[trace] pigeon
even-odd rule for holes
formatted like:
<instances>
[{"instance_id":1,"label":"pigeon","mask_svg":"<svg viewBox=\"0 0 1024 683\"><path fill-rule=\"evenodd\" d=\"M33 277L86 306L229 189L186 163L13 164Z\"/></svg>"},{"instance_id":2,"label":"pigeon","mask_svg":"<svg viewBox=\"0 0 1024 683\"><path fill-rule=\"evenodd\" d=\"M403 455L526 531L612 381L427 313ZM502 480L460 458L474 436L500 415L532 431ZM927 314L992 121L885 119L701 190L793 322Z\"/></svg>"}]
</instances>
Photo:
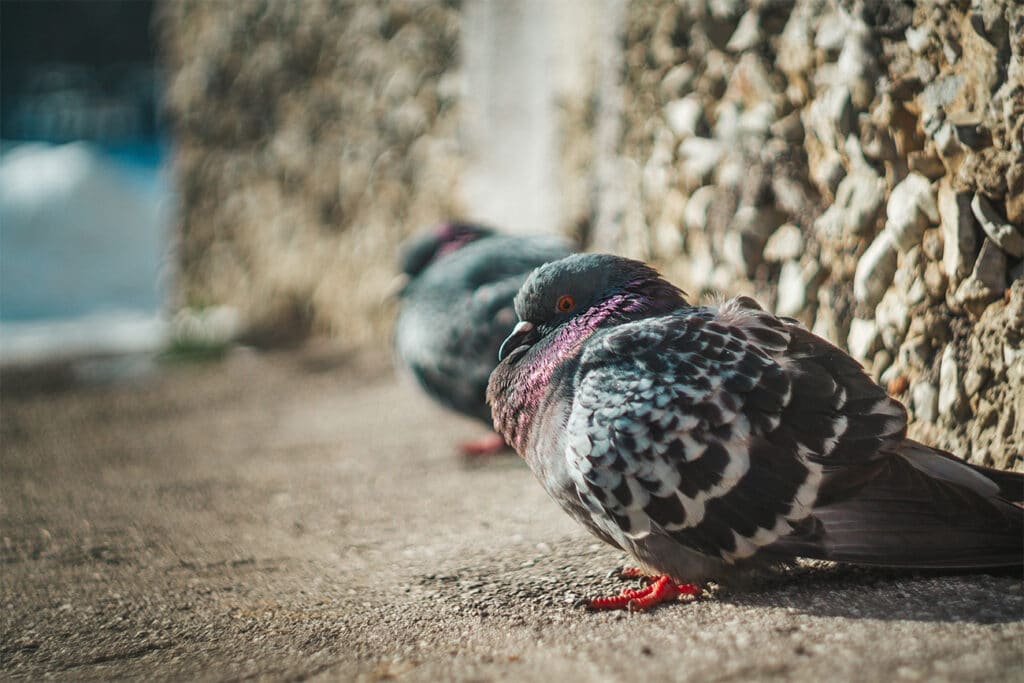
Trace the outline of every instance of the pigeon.
<instances>
[{"instance_id":1,"label":"pigeon","mask_svg":"<svg viewBox=\"0 0 1024 683\"><path fill-rule=\"evenodd\" d=\"M597 537L627 553L640 565L624 575L647 575L647 587L589 601L590 607L641 610L682 595L699 595L704 581L724 582L804 558L886 567L974 569L1021 566L1024 561L1024 475L969 465L952 455L906 438L907 412L863 371L852 357L792 319L776 317L745 296L711 306L690 306L683 293L642 262L610 255L577 254L539 268L529 276L513 301L519 321L503 344L487 390L496 429L524 459L555 502Z\"/></svg>"},{"instance_id":2,"label":"pigeon","mask_svg":"<svg viewBox=\"0 0 1024 683\"><path fill-rule=\"evenodd\" d=\"M500 344L515 323L512 300L528 274L539 265L565 257L573 251L562 239L548 236L507 236L487 227L465 222L450 222L439 225L403 246L400 266L407 281L400 293L401 305L396 324L394 344L397 365L408 370L428 395L451 410L481 420L490 427L491 415L485 399L487 380L496 363ZM492 434L482 439L463 444L462 450L469 456L501 451L506 446L498 435Z\"/></svg>"}]
</instances>

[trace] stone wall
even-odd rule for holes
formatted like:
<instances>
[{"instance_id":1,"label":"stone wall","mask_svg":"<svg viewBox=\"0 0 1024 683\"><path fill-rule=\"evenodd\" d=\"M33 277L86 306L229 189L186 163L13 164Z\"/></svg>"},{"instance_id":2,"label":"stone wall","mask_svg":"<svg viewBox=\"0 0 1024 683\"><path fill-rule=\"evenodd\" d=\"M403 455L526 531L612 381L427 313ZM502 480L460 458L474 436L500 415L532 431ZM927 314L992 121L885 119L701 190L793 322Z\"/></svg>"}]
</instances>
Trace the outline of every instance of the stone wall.
<instances>
[{"instance_id":1,"label":"stone wall","mask_svg":"<svg viewBox=\"0 0 1024 683\"><path fill-rule=\"evenodd\" d=\"M454 190L462 162L457 140L459 4L436 0L372 2L263 0L220 2L176 0L162 4L158 20L168 74L167 109L176 140L175 169L182 215L176 248L178 309L225 305L238 310L248 339L273 344L301 338L312 332L329 334L355 345L384 339L391 312L382 297L395 268L394 247L409 231L459 212Z\"/></svg>"},{"instance_id":2,"label":"stone wall","mask_svg":"<svg viewBox=\"0 0 1024 683\"><path fill-rule=\"evenodd\" d=\"M1013 0L937 0L913 4L873 0L589 0L598 17L583 30L598 36L593 72L582 71L554 110L561 208L558 229L581 236L589 247L656 261L696 299L747 292L849 350L914 413L912 434L983 463L1024 470L1024 265L1024 9ZM412 229L462 211L457 190L476 145L502 135L499 116L468 141L461 110L466 89L459 46L468 10L445 0L253 2L167 2L161 18L169 70L168 110L175 126L183 221L178 251L180 306L227 304L238 309L251 337L277 342L321 331L353 345L382 342L392 311L380 303L398 242ZM544 3L522 1L511 10L547 16Z\"/></svg>"},{"instance_id":3,"label":"stone wall","mask_svg":"<svg viewBox=\"0 0 1024 683\"><path fill-rule=\"evenodd\" d=\"M1024 469L1024 277L1024 7L1010 0L897 2L806 0L663 0L629 3L624 27L623 130L618 154L629 207L609 248L658 261L694 295L752 293L780 314L794 317L848 349L913 412L912 434L985 464Z\"/></svg>"}]
</instances>

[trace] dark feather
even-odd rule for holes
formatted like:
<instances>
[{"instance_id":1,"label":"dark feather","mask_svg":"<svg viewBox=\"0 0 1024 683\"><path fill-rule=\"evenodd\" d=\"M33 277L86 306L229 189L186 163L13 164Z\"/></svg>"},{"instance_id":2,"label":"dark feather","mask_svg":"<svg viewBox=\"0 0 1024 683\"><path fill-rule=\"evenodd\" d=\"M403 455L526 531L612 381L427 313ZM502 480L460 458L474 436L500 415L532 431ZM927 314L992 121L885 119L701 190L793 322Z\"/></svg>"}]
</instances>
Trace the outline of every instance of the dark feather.
<instances>
[{"instance_id":1,"label":"dark feather","mask_svg":"<svg viewBox=\"0 0 1024 683\"><path fill-rule=\"evenodd\" d=\"M431 235L414 241L405 257L406 269L413 278L405 288L395 332L396 360L407 368L427 394L447 408L491 424L491 412L486 402L487 379L497 363L498 348L516 322L511 302L530 271L543 263L561 258L569 253L568 246L549 238L523 238L500 235L488 229L474 235L469 224L456 224L454 235L457 249L445 253L439 237ZM447 236L452 226L442 226L439 235Z\"/></svg>"},{"instance_id":2,"label":"dark feather","mask_svg":"<svg viewBox=\"0 0 1024 683\"><path fill-rule=\"evenodd\" d=\"M766 550L772 554L794 555L861 564L926 568L971 568L1020 565L1024 560L1024 520L1021 509L1004 497L994 481L986 480L991 489L973 479L980 471L938 452L924 456L944 460L943 466L962 468L962 479L957 482L936 478L909 461L903 451L931 450L915 442L907 441L881 461L856 486L847 486L845 495L820 501L813 514L818 526L812 537L795 534L778 542ZM1003 483L1024 482L1024 477L1001 473L998 477Z\"/></svg>"}]
</instances>

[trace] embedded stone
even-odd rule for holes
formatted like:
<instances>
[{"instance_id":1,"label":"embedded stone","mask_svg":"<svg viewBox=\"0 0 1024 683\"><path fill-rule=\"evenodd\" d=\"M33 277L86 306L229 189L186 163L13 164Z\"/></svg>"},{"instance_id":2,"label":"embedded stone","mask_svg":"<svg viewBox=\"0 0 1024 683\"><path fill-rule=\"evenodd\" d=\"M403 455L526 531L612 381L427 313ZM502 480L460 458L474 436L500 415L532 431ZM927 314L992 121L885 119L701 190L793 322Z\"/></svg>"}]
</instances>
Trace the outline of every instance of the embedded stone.
<instances>
[{"instance_id":1,"label":"embedded stone","mask_svg":"<svg viewBox=\"0 0 1024 683\"><path fill-rule=\"evenodd\" d=\"M948 160L956 157L962 153L963 149L956 137L955 130L951 123L943 120L937 124L931 134L935 147L941 158Z\"/></svg>"},{"instance_id":2,"label":"embedded stone","mask_svg":"<svg viewBox=\"0 0 1024 683\"><path fill-rule=\"evenodd\" d=\"M763 41L763 33L761 29L759 12L752 9L744 13L725 47L731 52L742 52L755 47Z\"/></svg>"},{"instance_id":3,"label":"embedded stone","mask_svg":"<svg viewBox=\"0 0 1024 683\"><path fill-rule=\"evenodd\" d=\"M930 228L924 233L921 245L924 256L928 261L941 262L943 255L943 242L940 230L937 228Z\"/></svg>"},{"instance_id":4,"label":"embedded stone","mask_svg":"<svg viewBox=\"0 0 1024 683\"><path fill-rule=\"evenodd\" d=\"M852 104L858 109L866 109L874 97L873 74L877 69L877 54L873 47L874 41L870 35L871 31L860 18L850 21L850 26L844 37L843 45L835 64L835 80L846 85L850 91Z\"/></svg>"},{"instance_id":5,"label":"embedded stone","mask_svg":"<svg viewBox=\"0 0 1024 683\"><path fill-rule=\"evenodd\" d=\"M934 300L939 301L944 300L948 283L948 279L945 273L939 264L935 262L928 262L925 267L924 280L925 289L929 297Z\"/></svg>"},{"instance_id":6,"label":"embedded stone","mask_svg":"<svg viewBox=\"0 0 1024 683\"><path fill-rule=\"evenodd\" d=\"M918 334L914 334L905 339L897 353L898 360L900 365L905 368L912 368L918 370L922 370L928 367L930 363L930 342L922 335Z\"/></svg>"},{"instance_id":7,"label":"embedded stone","mask_svg":"<svg viewBox=\"0 0 1024 683\"><path fill-rule=\"evenodd\" d=\"M697 136L703 113L703 108L699 95L694 93L680 99L674 100L664 106L664 116L669 129L678 137Z\"/></svg>"},{"instance_id":8,"label":"embedded stone","mask_svg":"<svg viewBox=\"0 0 1024 683\"><path fill-rule=\"evenodd\" d=\"M718 141L712 139L697 137L691 137L682 141L678 148L678 154L683 163L686 174L697 183L708 179L724 155L724 149Z\"/></svg>"},{"instance_id":9,"label":"embedded stone","mask_svg":"<svg viewBox=\"0 0 1024 683\"><path fill-rule=\"evenodd\" d=\"M1002 296L1006 281L1006 254L990 239L985 239L983 243L971 275L960 284L953 297L954 303L965 308L974 316L980 316L988 304Z\"/></svg>"},{"instance_id":10,"label":"embedded stone","mask_svg":"<svg viewBox=\"0 0 1024 683\"><path fill-rule=\"evenodd\" d=\"M808 288L808 283L803 276L803 269L798 261L786 261L780 272L778 284L778 295L776 305L776 313L780 315L795 316L805 308L807 302Z\"/></svg>"},{"instance_id":11,"label":"embedded stone","mask_svg":"<svg viewBox=\"0 0 1024 683\"><path fill-rule=\"evenodd\" d=\"M842 85L836 85L831 87L812 101L805 111L803 119L804 127L813 133L826 149L841 150L847 136L854 130L854 115L850 89Z\"/></svg>"},{"instance_id":12,"label":"embedded stone","mask_svg":"<svg viewBox=\"0 0 1024 683\"><path fill-rule=\"evenodd\" d=\"M851 322L847 343L847 347L852 355L859 360L865 363L877 348L879 338L877 325L875 320L854 318Z\"/></svg>"},{"instance_id":13,"label":"embedded stone","mask_svg":"<svg viewBox=\"0 0 1024 683\"><path fill-rule=\"evenodd\" d=\"M892 282L897 266L897 253L891 233L883 231L875 239L863 254L858 262L854 277L854 296L857 301L868 306L875 306L882 298L886 290Z\"/></svg>"},{"instance_id":14,"label":"embedded stone","mask_svg":"<svg viewBox=\"0 0 1024 683\"><path fill-rule=\"evenodd\" d=\"M702 232L706 229L709 208L718 196L718 187L711 185L707 185L697 189L690 195L683 213L683 224L689 231Z\"/></svg>"},{"instance_id":15,"label":"embedded stone","mask_svg":"<svg viewBox=\"0 0 1024 683\"><path fill-rule=\"evenodd\" d=\"M938 207L943 238L943 264L946 274L955 287L965 277L970 274L976 251L975 234L975 221L970 208L970 193L957 193L952 187L948 179L944 178L938 185Z\"/></svg>"},{"instance_id":16,"label":"embedded stone","mask_svg":"<svg viewBox=\"0 0 1024 683\"><path fill-rule=\"evenodd\" d=\"M908 27L905 32L905 35L908 47L915 53L922 53L929 43L932 33L931 28L926 25L915 27Z\"/></svg>"},{"instance_id":17,"label":"embedded stone","mask_svg":"<svg viewBox=\"0 0 1024 683\"><path fill-rule=\"evenodd\" d=\"M889 348L896 348L906 333L909 326L909 309L895 289L888 289L875 309L875 317L883 344Z\"/></svg>"},{"instance_id":18,"label":"embedded stone","mask_svg":"<svg viewBox=\"0 0 1024 683\"><path fill-rule=\"evenodd\" d=\"M694 70L692 66L684 63L675 66L668 70L662 80L660 86L662 95L667 99L671 100L676 98L687 89L693 80L694 76Z\"/></svg>"},{"instance_id":19,"label":"embedded stone","mask_svg":"<svg viewBox=\"0 0 1024 683\"><path fill-rule=\"evenodd\" d=\"M989 200L981 194L975 194L970 206L973 214L977 219L987 236L1006 253L1017 258L1024 256L1024 234L1000 216Z\"/></svg>"},{"instance_id":20,"label":"embedded stone","mask_svg":"<svg viewBox=\"0 0 1024 683\"><path fill-rule=\"evenodd\" d=\"M881 382L882 375L892 366L893 362L892 354L887 349L879 349L874 355L871 365L871 374L873 379L877 382Z\"/></svg>"},{"instance_id":21,"label":"embedded stone","mask_svg":"<svg viewBox=\"0 0 1024 683\"><path fill-rule=\"evenodd\" d=\"M814 40L815 48L830 52L836 52L842 47L846 34L849 29L849 22L843 12L832 12L821 17Z\"/></svg>"},{"instance_id":22,"label":"embedded stone","mask_svg":"<svg viewBox=\"0 0 1024 683\"><path fill-rule=\"evenodd\" d=\"M911 398L914 414L917 419L932 423L935 423L938 416L938 391L933 385L924 381L915 384L911 390Z\"/></svg>"},{"instance_id":23,"label":"embedded stone","mask_svg":"<svg viewBox=\"0 0 1024 683\"><path fill-rule=\"evenodd\" d=\"M738 119L739 133L750 136L767 137L776 116L775 108L773 104L767 101L756 104L742 113Z\"/></svg>"},{"instance_id":24,"label":"embedded stone","mask_svg":"<svg viewBox=\"0 0 1024 683\"><path fill-rule=\"evenodd\" d=\"M836 191L835 202L815 221L815 227L822 235L832 239L845 235L860 235L866 233L873 227L881 209L885 198L885 181L867 166L857 168L842 179Z\"/></svg>"},{"instance_id":25,"label":"embedded stone","mask_svg":"<svg viewBox=\"0 0 1024 683\"><path fill-rule=\"evenodd\" d=\"M715 121L712 132L712 137L717 141L727 144L732 144L739 140L740 124L740 105L736 102L729 99L720 103L715 112Z\"/></svg>"},{"instance_id":26,"label":"embedded stone","mask_svg":"<svg viewBox=\"0 0 1024 683\"><path fill-rule=\"evenodd\" d=\"M940 415L955 416L960 410L962 403L962 395L959 382L959 369L956 361L955 350L952 344L948 344L943 351L940 363L939 383L937 408Z\"/></svg>"},{"instance_id":27,"label":"embedded stone","mask_svg":"<svg viewBox=\"0 0 1024 683\"><path fill-rule=\"evenodd\" d=\"M809 174L812 180L822 193L830 197L835 196L838 186L846 173L842 157L839 153L829 148L824 148L820 154L809 155Z\"/></svg>"},{"instance_id":28,"label":"embedded stone","mask_svg":"<svg viewBox=\"0 0 1024 683\"><path fill-rule=\"evenodd\" d=\"M886 209L887 217L886 230L893 235L895 245L902 253L919 243L925 229L930 224L938 221L938 210L928 179L918 173L911 173L892 189Z\"/></svg>"},{"instance_id":29,"label":"embedded stone","mask_svg":"<svg viewBox=\"0 0 1024 683\"><path fill-rule=\"evenodd\" d=\"M765 245L764 252L765 261L776 263L792 260L797 260L804 251L804 241L802 231L795 225L788 223L779 227L769 238Z\"/></svg>"},{"instance_id":30,"label":"embedded stone","mask_svg":"<svg viewBox=\"0 0 1024 683\"><path fill-rule=\"evenodd\" d=\"M985 367L969 367L964 375L963 388L965 395L970 398L976 395L986 384L991 377L991 371Z\"/></svg>"},{"instance_id":31,"label":"embedded stone","mask_svg":"<svg viewBox=\"0 0 1024 683\"><path fill-rule=\"evenodd\" d=\"M814 64L814 53L811 40L811 21L813 17L813 11L803 4L798 3L789 16L778 42L778 52L776 62L780 70L791 76L810 70Z\"/></svg>"}]
</instances>

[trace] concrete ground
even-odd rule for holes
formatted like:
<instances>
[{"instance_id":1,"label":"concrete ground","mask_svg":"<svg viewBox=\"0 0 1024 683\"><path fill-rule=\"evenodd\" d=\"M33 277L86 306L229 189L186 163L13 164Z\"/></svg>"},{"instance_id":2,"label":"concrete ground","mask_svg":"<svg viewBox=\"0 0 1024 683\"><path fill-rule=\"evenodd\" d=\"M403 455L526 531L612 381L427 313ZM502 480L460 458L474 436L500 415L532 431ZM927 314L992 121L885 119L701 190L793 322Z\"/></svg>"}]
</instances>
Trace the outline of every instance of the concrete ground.
<instances>
[{"instance_id":1,"label":"concrete ground","mask_svg":"<svg viewBox=\"0 0 1024 683\"><path fill-rule=\"evenodd\" d=\"M0 416L0 612L2 616L0 674L4 678L230 680L248 679L567 680L1024 681L1024 593L1019 576L895 573L806 565L740 590L723 588L698 603L669 605L646 614L588 613L573 605L579 597L618 589L621 583L605 576L623 557L591 539L553 505L517 457L494 458L471 466L454 454L456 441L481 435L480 426L443 413L393 377L384 357L353 357L321 350L263 355L237 351L220 363L173 364L118 384L56 388L5 378Z\"/></svg>"}]
</instances>

